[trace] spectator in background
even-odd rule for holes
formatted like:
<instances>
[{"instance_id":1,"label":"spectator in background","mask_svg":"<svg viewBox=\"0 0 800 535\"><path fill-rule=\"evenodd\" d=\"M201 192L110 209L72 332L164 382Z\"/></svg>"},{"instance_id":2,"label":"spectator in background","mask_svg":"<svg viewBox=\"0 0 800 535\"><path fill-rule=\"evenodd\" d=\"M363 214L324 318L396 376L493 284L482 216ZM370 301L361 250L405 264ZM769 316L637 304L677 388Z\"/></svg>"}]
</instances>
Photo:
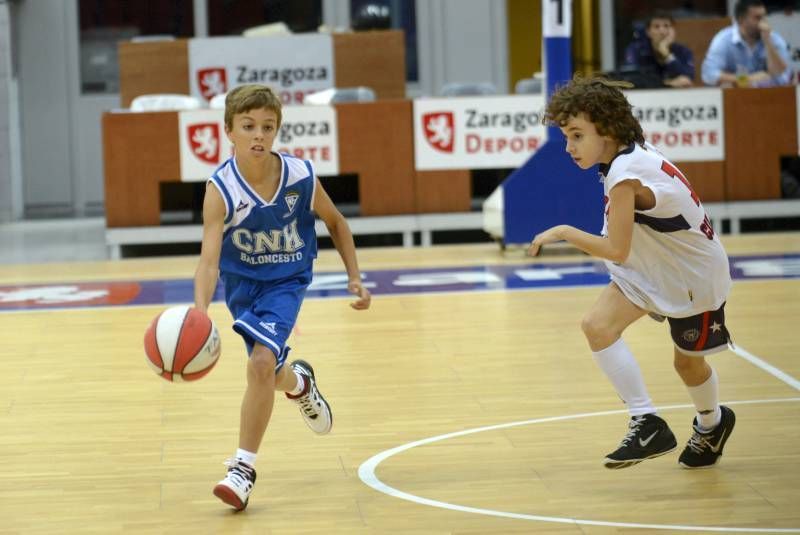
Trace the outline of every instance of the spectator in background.
<instances>
[{"instance_id":1,"label":"spectator in background","mask_svg":"<svg viewBox=\"0 0 800 535\"><path fill-rule=\"evenodd\" d=\"M790 84L791 80L791 70L789 66L789 51L786 41L778 34L772 31L766 18L766 9L762 0L739 0L734 7L735 24L722 30L713 38L702 66L702 80L707 85L750 87L767 87Z\"/></svg>"},{"instance_id":2,"label":"spectator in background","mask_svg":"<svg viewBox=\"0 0 800 535\"><path fill-rule=\"evenodd\" d=\"M692 52L686 47L675 42L675 31L673 18L669 13L662 11L657 11L646 21L645 36L632 42L627 48L625 54L625 62L627 67L635 67L642 72L652 74L660 78L664 85L672 87L691 87L694 74L694 62Z\"/></svg>"},{"instance_id":3,"label":"spectator in background","mask_svg":"<svg viewBox=\"0 0 800 535\"><path fill-rule=\"evenodd\" d=\"M800 157L796 156L782 159L781 174L781 183L782 197L800 199Z\"/></svg>"}]
</instances>

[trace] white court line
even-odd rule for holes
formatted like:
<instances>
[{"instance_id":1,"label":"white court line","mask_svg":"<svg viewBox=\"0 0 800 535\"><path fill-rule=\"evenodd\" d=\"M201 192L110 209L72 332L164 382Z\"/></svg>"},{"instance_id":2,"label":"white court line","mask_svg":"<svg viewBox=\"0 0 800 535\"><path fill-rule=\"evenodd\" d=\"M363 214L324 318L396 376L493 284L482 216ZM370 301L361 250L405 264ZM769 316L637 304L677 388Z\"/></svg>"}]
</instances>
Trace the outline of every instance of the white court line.
<instances>
[{"instance_id":1,"label":"white court line","mask_svg":"<svg viewBox=\"0 0 800 535\"><path fill-rule=\"evenodd\" d=\"M378 465L385 460L399 453L423 445L456 437L488 431L548 422L562 421L581 418L627 413L627 409L616 410L548 417L488 426L460 431L422 439L396 447L374 455L359 466L358 475L365 484L378 491L393 497L425 505L463 512L523 520L569 524L627 528L689 531L759 533L800 533L800 528L752 528L632 523L578 519L566 517L557 517L518 513L464 506L417 496L387 485L378 478L375 471ZM728 405L761 404L787 402L800 402L800 397L724 402ZM694 408L693 404L658 406L659 410Z\"/></svg>"},{"instance_id":2,"label":"white court line","mask_svg":"<svg viewBox=\"0 0 800 535\"><path fill-rule=\"evenodd\" d=\"M800 390L800 381L758 357L750 353L740 346L736 346L731 344L728 348L737 355L770 374L796 389L796 390Z\"/></svg>"}]
</instances>

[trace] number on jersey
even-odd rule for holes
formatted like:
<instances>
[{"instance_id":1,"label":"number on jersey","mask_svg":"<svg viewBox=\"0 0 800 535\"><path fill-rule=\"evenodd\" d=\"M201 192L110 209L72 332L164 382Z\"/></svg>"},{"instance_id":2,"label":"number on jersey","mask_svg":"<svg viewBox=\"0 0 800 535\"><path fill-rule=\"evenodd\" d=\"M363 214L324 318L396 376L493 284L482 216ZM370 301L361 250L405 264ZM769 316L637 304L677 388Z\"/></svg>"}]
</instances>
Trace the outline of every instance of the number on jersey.
<instances>
[{"instance_id":1,"label":"number on jersey","mask_svg":"<svg viewBox=\"0 0 800 535\"><path fill-rule=\"evenodd\" d=\"M690 193L691 197L697 206L700 206L700 200L689 182L678 169L666 161L662 161L661 170L673 178L680 180L687 188ZM714 236L714 231L707 215L704 215L704 219L700 227L700 231L710 240L712 240Z\"/></svg>"},{"instance_id":2,"label":"number on jersey","mask_svg":"<svg viewBox=\"0 0 800 535\"><path fill-rule=\"evenodd\" d=\"M688 181L678 169L666 161L662 161L661 170L673 178L677 178L679 180L687 187L693 200L697 206L700 206L700 202L699 198Z\"/></svg>"}]
</instances>

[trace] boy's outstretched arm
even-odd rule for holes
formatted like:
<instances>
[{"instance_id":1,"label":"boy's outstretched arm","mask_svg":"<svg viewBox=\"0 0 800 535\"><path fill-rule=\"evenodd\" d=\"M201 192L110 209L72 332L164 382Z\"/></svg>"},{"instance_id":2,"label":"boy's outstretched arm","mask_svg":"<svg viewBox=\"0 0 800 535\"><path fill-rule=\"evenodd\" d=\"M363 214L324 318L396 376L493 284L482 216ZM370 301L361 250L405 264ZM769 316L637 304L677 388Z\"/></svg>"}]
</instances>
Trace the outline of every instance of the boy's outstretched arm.
<instances>
[{"instance_id":1,"label":"boy's outstretched arm","mask_svg":"<svg viewBox=\"0 0 800 535\"><path fill-rule=\"evenodd\" d=\"M538 255L543 245L559 241L566 241L590 255L608 260L619 264L626 260L630 252L632 238L635 200L635 190L634 181L627 180L617 184L610 192L607 237L599 236L585 232L569 225L559 225L551 228L536 236L527 250L527 254L531 256Z\"/></svg>"},{"instance_id":2,"label":"boy's outstretched arm","mask_svg":"<svg viewBox=\"0 0 800 535\"><path fill-rule=\"evenodd\" d=\"M313 209L324 222L335 246L344 263L348 278L348 291L359 298L349 306L357 310L369 309L371 301L371 295L367 288L362 285L361 276L358 265L355 246L352 233L346 220L333 203L319 180L316 179L316 191Z\"/></svg>"},{"instance_id":3,"label":"boy's outstretched arm","mask_svg":"<svg viewBox=\"0 0 800 535\"><path fill-rule=\"evenodd\" d=\"M219 265L226 208L225 203L217 188L210 183L207 183L203 207L203 233L200 258L196 270L194 280L194 299L196 308L205 312L213 297L219 274Z\"/></svg>"}]
</instances>

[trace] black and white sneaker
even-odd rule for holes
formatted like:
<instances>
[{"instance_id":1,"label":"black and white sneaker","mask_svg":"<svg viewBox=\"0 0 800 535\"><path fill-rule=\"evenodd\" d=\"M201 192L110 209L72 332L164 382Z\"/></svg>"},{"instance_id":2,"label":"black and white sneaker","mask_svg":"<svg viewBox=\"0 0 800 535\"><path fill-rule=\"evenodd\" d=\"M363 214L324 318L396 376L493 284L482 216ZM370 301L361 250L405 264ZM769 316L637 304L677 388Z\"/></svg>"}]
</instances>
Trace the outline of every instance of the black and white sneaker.
<instances>
[{"instance_id":1,"label":"black and white sneaker","mask_svg":"<svg viewBox=\"0 0 800 535\"><path fill-rule=\"evenodd\" d=\"M331 431L333 418L329 405L317 388L315 378L314 371L310 364L303 360L296 360L291 363L291 367L294 371L303 376L305 383L304 392L298 396L292 396L286 392L286 397L298 404L301 413L307 425L317 434L325 434Z\"/></svg>"},{"instance_id":2,"label":"black and white sneaker","mask_svg":"<svg viewBox=\"0 0 800 535\"><path fill-rule=\"evenodd\" d=\"M244 510L248 506L249 496L252 491L256 478L256 471L253 467L237 458L232 459L227 459L224 464L229 468L226 477L217 484L213 490L214 495L238 511Z\"/></svg>"},{"instance_id":3,"label":"black and white sneaker","mask_svg":"<svg viewBox=\"0 0 800 535\"><path fill-rule=\"evenodd\" d=\"M617 469L629 467L648 459L663 455L675 449L677 445L675 437L664 420L654 414L646 414L639 416L635 416L630 419L628 432L622 440L618 449L606 456L604 460L604 467L611 469Z\"/></svg>"},{"instance_id":4,"label":"black and white sneaker","mask_svg":"<svg viewBox=\"0 0 800 535\"><path fill-rule=\"evenodd\" d=\"M722 455L723 449L735 425L735 413L729 408L725 406L719 406L722 412L720 423L711 431L703 432L698 429L696 417L693 422L694 432L679 458L679 464L683 467L688 469L709 468L716 464Z\"/></svg>"}]
</instances>

